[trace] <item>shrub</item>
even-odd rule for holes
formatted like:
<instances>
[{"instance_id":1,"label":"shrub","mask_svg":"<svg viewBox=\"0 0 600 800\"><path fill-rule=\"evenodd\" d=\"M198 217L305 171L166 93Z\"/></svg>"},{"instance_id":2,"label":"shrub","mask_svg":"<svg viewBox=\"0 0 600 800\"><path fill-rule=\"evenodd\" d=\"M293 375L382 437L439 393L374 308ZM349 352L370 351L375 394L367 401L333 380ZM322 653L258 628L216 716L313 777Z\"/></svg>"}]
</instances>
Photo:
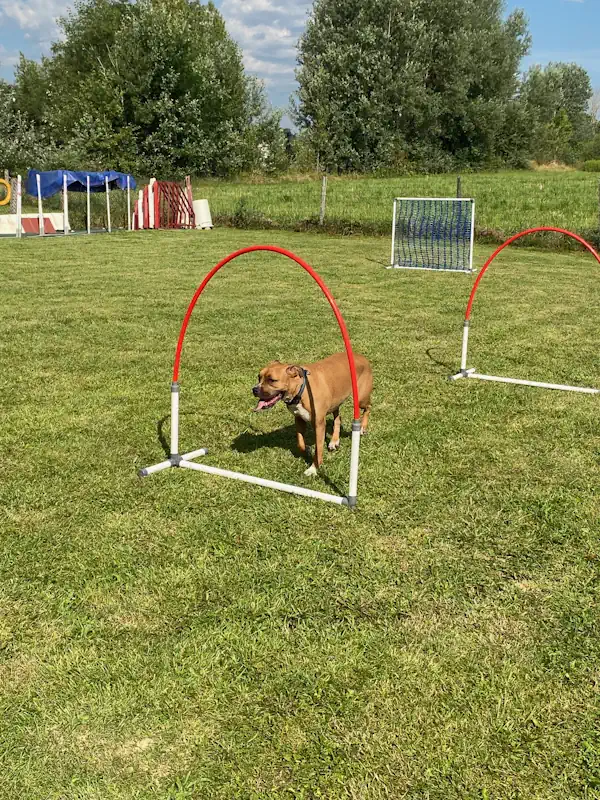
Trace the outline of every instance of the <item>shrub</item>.
<instances>
[{"instance_id":1,"label":"shrub","mask_svg":"<svg viewBox=\"0 0 600 800\"><path fill-rule=\"evenodd\" d=\"M584 162L582 166L583 170L589 172L600 172L600 159L589 160Z\"/></svg>"}]
</instances>

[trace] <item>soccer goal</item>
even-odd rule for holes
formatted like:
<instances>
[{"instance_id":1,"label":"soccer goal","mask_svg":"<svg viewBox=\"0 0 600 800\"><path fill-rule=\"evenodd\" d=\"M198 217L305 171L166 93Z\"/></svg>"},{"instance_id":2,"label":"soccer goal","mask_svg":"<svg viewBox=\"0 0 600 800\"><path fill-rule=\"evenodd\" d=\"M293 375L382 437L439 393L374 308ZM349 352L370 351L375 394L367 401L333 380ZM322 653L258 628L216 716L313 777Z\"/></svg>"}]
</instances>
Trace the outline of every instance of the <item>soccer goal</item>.
<instances>
[{"instance_id":1,"label":"soccer goal","mask_svg":"<svg viewBox=\"0 0 600 800\"><path fill-rule=\"evenodd\" d=\"M393 212L391 263L390 268L399 268L465 272L473 272L473 249L475 222L475 200L468 198L395 198Z\"/></svg>"}]
</instances>

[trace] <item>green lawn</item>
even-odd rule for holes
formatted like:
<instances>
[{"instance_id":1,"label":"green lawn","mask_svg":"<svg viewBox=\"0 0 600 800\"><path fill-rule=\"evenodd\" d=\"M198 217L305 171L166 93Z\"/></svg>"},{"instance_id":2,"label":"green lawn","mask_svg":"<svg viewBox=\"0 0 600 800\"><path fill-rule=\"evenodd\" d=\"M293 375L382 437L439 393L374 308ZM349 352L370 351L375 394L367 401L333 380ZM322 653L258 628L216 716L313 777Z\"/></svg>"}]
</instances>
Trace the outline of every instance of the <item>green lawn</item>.
<instances>
[{"instance_id":1,"label":"green lawn","mask_svg":"<svg viewBox=\"0 0 600 800\"><path fill-rule=\"evenodd\" d=\"M598 397L445 379L459 365L462 316L472 279L465 275L387 271L388 240L217 230L210 233L153 233L2 242L1 390L0 685L0 797L4 800L222 799L479 800L600 798L599 477ZM318 269L341 305L356 349L372 359L376 386L370 435L363 442L357 512L195 473L175 470L140 480L136 470L163 458L173 352L183 312L203 274L236 247L267 242L289 247ZM350 443L347 436L316 479L304 478L286 409L253 416L250 388L260 367L273 358L310 361L340 349L340 336L326 302L303 271L278 256L259 254L230 264L212 283L192 319L182 365L182 448L210 447L207 463L327 491L346 488ZM473 314L471 365L490 373L599 386L597 309L600 303L598 267L589 256L520 250L503 254L486 276Z\"/></svg>"},{"instance_id":2,"label":"green lawn","mask_svg":"<svg viewBox=\"0 0 600 800\"><path fill-rule=\"evenodd\" d=\"M598 175L583 172L543 170L468 174L462 177L462 195L476 199L477 238L487 242L502 241L510 235L526 228L536 226L553 226L566 227L597 243L599 239ZM300 180L292 177L257 183L245 181L197 181L194 185L195 197L208 197L214 215L218 220L230 221L237 216L238 223L248 216L251 225L271 225L293 228L316 224L320 210L321 179L307 177ZM372 177L342 178L328 178L327 220L328 228L341 232L363 232L391 235L392 201L395 196L456 197L456 175L432 175L381 179ZM243 199L244 209L239 208Z\"/></svg>"}]
</instances>

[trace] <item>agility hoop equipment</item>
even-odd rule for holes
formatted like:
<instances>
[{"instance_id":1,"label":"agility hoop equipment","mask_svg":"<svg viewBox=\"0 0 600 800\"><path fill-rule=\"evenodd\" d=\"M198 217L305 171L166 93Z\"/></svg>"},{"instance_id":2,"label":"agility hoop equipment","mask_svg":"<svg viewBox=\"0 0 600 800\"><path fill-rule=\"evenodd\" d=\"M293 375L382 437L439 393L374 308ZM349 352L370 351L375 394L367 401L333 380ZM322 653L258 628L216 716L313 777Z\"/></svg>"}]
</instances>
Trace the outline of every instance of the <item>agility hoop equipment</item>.
<instances>
[{"instance_id":1,"label":"agility hoop equipment","mask_svg":"<svg viewBox=\"0 0 600 800\"><path fill-rule=\"evenodd\" d=\"M5 196L0 202L0 206L5 206L9 204L11 200L12 192L10 182L4 179L0 179L0 186L4 187L5 191Z\"/></svg>"},{"instance_id":2,"label":"agility hoop equipment","mask_svg":"<svg viewBox=\"0 0 600 800\"><path fill-rule=\"evenodd\" d=\"M183 468L243 481L248 483L302 496L308 497L354 508L357 502L357 497L360 439L360 411L357 376L353 351L346 325L333 296L321 278L309 264L291 252L279 247L266 245L258 245L239 250L231 254L218 263L205 277L191 300L182 324L176 349L171 388L171 422L170 455L169 459L140 471L139 476L143 477L172 468ZM189 323L196 304L210 280L228 263L240 256L257 251L278 253L297 263L313 278L325 296L331 307L339 325L347 355L351 378L353 402L353 419L349 487L348 495L344 497L325 493L298 486L272 481L244 474L196 463L194 459L206 455L208 451L204 447L180 456L179 439L179 403L180 387L179 378L182 350Z\"/></svg>"},{"instance_id":3,"label":"agility hoop equipment","mask_svg":"<svg viewBox=\"0 0 600 800\"><path fill-rule=\"evenodd\" d=\"M472 272L475 223L475 200L467 198L396 198L394 202L393 213L391 259L390 268L397 268L458 272Z\"/></svg>"},{"instance_id":4,"label":"agility hoop equipment","mask_svg":"<svg viewBox=\"0 0 600 800\"><path fill-rule=\"evenodd\" d=\"M472 310L475 296L485 272L500 253L512 243L525 236L541 232L552 232L565 235L577 241L591 253L600 265L600 256L592 246L586 240L574 233L564 229L555 227L536 227L521 232L511 237L499 247L495 251L486 262L478 275L471 292L467 306L463 328L461 367L460 372L454 375L449 379L454 381L463 378L471 378L488 381L550 389L590 394L600 394L600 389L581 387L496 376L478 373L474 368L467 368L469 332Z\"/></svg>"}]
</instances>

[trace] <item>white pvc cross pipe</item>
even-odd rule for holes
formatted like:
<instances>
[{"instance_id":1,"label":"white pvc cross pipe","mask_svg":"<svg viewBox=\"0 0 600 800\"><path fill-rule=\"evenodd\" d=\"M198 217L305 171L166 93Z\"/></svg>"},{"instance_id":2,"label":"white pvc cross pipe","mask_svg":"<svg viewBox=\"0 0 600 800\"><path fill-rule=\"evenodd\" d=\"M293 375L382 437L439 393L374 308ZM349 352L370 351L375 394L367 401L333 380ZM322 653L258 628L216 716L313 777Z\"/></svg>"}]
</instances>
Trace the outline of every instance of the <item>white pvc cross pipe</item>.
<instances>
[{"instance_id":1,"label":"white pvc cross pipe","mask_svg":"<svg viewBox=\"0 0 600 800\"><path fill-rule=\"evenodd\" d=\"M274 489L288 493L322 500L340 505L348 505L348 499L340 496L332 495L301 487L260 478L257 477L196 463L183 459L180 464L180 467L219 476L242 481L247 483L264 487Z\"/></svg>"},{"instance_id":2,"label":"white pvc cross pipe","mask_svg":"<svg viewBox=\"0 0 600 800\"><path fill-rule=\"evenodd\" d=\"M41 192L41 178L38 172L36 176L36 180L38 200L38 213L39 233L40 237L45 235L43 212Z\"/></svg>"},{"instance_id":3,"label":"white pvc cross pipe","mask_svg":"<svg viewBox=\"0 0 600 800\"><path fill-rule=\"evenodd\" d=\"M600 389L573 386L526 380L504 377L480 374L475 372L470 372L468 377L487 381L489 381L527 386L564 391L569 391L588 394L600 394Z\"/></svg>"}]
</instances>

